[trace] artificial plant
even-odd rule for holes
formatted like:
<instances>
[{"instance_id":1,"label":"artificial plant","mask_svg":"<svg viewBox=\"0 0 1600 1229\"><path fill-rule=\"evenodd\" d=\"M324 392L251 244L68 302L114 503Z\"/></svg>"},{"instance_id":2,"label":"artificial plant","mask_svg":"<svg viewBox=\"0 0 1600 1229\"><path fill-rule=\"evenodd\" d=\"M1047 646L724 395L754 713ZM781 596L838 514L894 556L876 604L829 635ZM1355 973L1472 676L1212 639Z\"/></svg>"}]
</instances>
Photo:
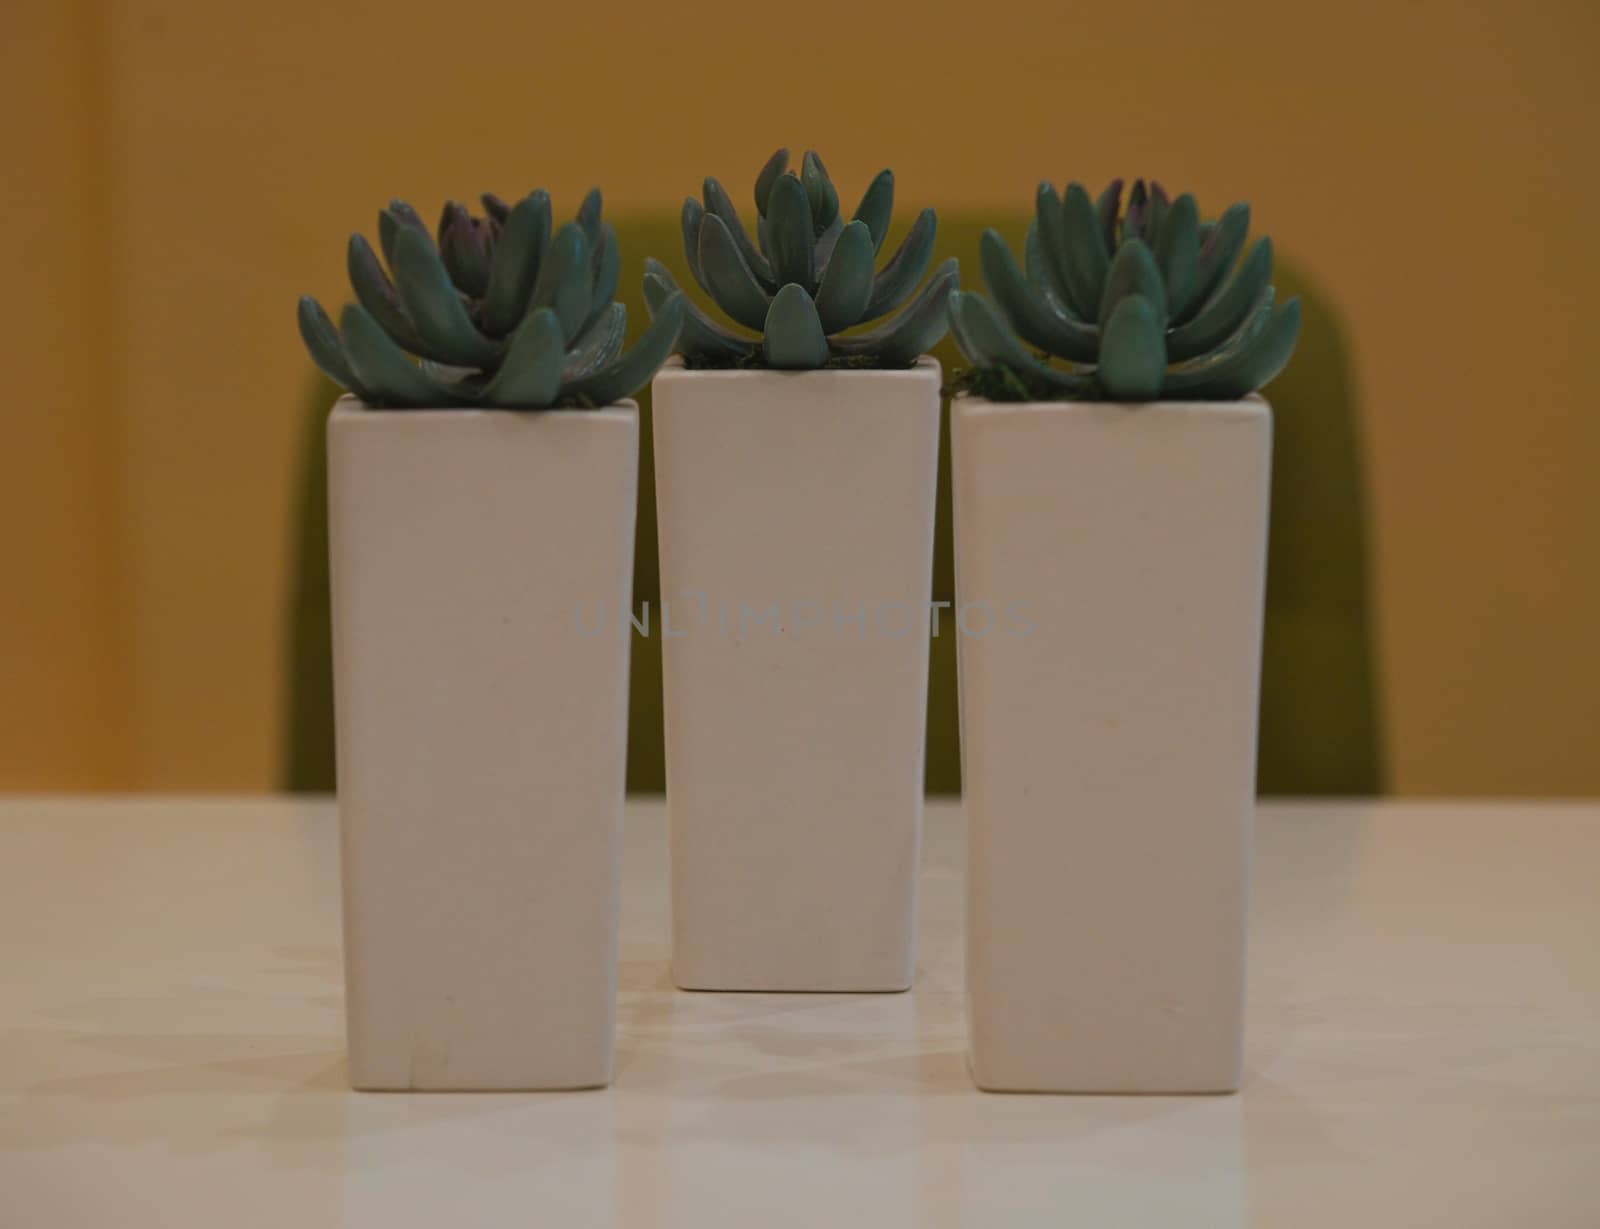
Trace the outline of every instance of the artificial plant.
<instances>
[{"instance_id":1,"label":"artificial plant","mask_svg":"<svg viewBox=\"0 0 1600 1229\"><path fill-rule=\"evenodd\" d=\"M654 321L630 352L622 354L627 309L615 301L620 255L613 227L601 220L601 196L597 188L587 195L575 219L553 233L549 195L538 189L512 206L489 193L481 197L486 214L475 217L463 204L448 202L433 235L410 204L396 199L378 214L379 255L362 235L352 234L347 251L348 272L357 301L344 307L338 328L314 298L299 299L299 330L313 360L324 373L374 407L490 407L516 409L606 405L629 395L646 383L671 351L683 322L683 296L668 296L653 310Z\"/></svg>"},{"instance_id":2,"label":"artificial plant","mask_svg":"<svg viewBox=\"0 0 1600 1229\"><path fill-rule=\"evenodd\" d=\"M841 337L845 331L889 315L911 298L931 265L937 215L924 208L890 260L878 271L874 265L889 229L895 180L887 168L875 177L848 221L840 210L839 197L818 155L807 151L798 174L788 169L789 150L781 148L768 160L755 182L756 239L751 239L727 193L715 178L705 179L702 200L686 199L681 217L685 257L695 280L734 322L758 334L755 338L724 327L689 303L678 348L690 364L813 369L831 365L907 367L942 338L948 327L946 300L957 283L957 262L946 260L905 310L869 331ZM647 262L644 293L652 314L665 312L680 292L667 268L653 260Z\"/></svg>"},{"instance_id":3,"label":"artificial plant","mask_svg":"<svg viewBox=\"0 0 1600 1229\"><path fill-rule=\"evenodd\" d=\"M1118 179L1093 201L1079 183L1070 183L1062 195L1043 182L1036 196L1036 215L1027 232L1022 269L996 231L987 230L981 240L981 274L998 310L977 294L956 292L950 299L951 332L973 369L957 385L995 399L1232 400L1246 396L1274 378L1286 364L1297 340L1300 318L1298 298L1277 305L1271 281L1272 240L1262 236L1243 254L1251 217L1247 203L1233 203L1215 221L1202 221L1192 194L1170 199L1160 185L1135 181L1123 207L1123 181ZM1029 352L1028 345L1070 365L1061 369Z\"/></svg>"}]
</instances>

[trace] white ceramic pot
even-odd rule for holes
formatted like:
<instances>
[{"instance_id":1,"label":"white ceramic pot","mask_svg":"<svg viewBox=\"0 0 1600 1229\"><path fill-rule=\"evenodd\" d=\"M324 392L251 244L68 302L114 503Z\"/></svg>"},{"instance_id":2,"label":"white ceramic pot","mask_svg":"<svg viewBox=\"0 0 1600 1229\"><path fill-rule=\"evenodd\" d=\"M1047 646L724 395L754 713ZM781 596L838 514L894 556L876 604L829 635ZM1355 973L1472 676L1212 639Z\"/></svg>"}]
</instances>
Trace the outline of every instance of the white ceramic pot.
<instances>
[{"instance_id":1,"label":"white ceramic pot","mask_svg":"<svg viewBox=\"0 0 1600 1229\"><path fill-rule=\"evenodd\" d=\"M989 1090L1125 1093L1217 1092L1235 1089L1240 1079L1246 923L1270 470L1271 412L1254 396L1237 403L996 403L958 398L952 409L957 599L966 627L959 640L966 806L969 821L968 978L971 1063L976 1083Z\"/></svg>"},{"instance_id":2,"label":"white ceramic pot","mask_svg":"<svg viewBox=\"0 0 1600 1229\"><path fill-rule=\"evenodd\" d=\"M555 1089L605 1085L612 1074L620 851L628 698L627 610L631 592L639 423L632 401L591 412L371 411L347 396L333 408L328 431L339 798L342 835L348 1033L352 1084L361 1089Z\"/></svg>"},{"instance_id":3,"label":"white ceramic pot","mask_svg":"<svg viewBox=\"0 0 1600 1229\"><path fill-rule=\"evenodd\" d=\"M940 412L940 367L928 357L906 371L686 371L675 361L653 383L663 614L666 776L672 837L673 971L678 986L695 989L793 991L896 991L910 986L922 807L932 559Z\"/></svg>"}]
</instances>

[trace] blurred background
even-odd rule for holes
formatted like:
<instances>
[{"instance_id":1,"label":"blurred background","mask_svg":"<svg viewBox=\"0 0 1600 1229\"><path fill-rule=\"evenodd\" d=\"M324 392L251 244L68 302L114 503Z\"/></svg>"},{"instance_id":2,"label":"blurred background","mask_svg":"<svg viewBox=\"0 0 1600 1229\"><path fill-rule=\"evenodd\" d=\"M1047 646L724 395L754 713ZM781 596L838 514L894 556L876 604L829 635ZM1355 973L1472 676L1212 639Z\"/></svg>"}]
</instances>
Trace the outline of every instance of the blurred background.
<instances>
[{"instance_id":1,"label":"blurred background","mask_svg":"<svg viewBox=\"0 0 1600 1229\"><path fill-rule=\"evenodd\" d=\"M603 6L142 2L10 0L0 18L8 281L0 305L9 386L0 436L0 790L266 791L324 781L325 685L317 629L317 388L291 322L298 293L345 301L343 242L395 194L434 216L445 198L550 188L560 217L599 182L636 274L646 253L682 268L673 240L677 204L714 173L744 207L755 172L777 144L819 149L848 203L882 165L896 168L900 226L924 203L940 208L948 254L966 255L984 223L1019 234L1037 181L1153 175L1213 212L1246 198L1317 323L1279 389L1262 781L1268 790L1439 795L1600 794L1600 372L1595 357L1600 6L1589 2L1143 3L1136 8L1034 0L889 8L815 0L798 20L786 11L623 0ZM953 788L953 697L937 669L929 780ZM651 785L648 747L633 756L634 785Z\"/></svg>"}]
</instances>

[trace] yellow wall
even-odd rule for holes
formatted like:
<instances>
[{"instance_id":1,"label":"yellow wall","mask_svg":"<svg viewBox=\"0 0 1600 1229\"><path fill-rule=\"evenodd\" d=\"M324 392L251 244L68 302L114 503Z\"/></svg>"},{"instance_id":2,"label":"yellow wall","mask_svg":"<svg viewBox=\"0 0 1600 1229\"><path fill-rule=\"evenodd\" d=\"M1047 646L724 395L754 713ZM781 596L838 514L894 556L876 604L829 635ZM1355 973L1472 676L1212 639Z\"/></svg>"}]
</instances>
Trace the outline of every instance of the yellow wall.
<instances>
[{"instance_id":1,"label":"yellow wall","mask_svg":"<svg viewBox=\"0 0 1600 1229\"><path fill-rule=\"evenodd\" d=\"M1600 241L1595 224L1599 10L1593 3L1143 3L1135 7L1022 0L889 8L817 0L794 22L786 10L673 3L437 5L13 0L3 18L7 147L4 229L16 278L2 304L9 388L1 460L0 786L268 787L276 775L289 520L305 367L289 317L296 293L342 299L342 241L394 193L432 210L445 195L546 185L564 202L601 180L613 209L674 204L708 172L741 184L776 143L817 146L846 186L892 162L904 202L1025 207L1036 180L1154 173L1213 204L1248 197L1263 227L1322 283L1352 333L1369 480L1385 751L1392 787L1407 793L1600 793L1600 566L1600 367L1591 355Z\"/></svg>"}]
</instances>

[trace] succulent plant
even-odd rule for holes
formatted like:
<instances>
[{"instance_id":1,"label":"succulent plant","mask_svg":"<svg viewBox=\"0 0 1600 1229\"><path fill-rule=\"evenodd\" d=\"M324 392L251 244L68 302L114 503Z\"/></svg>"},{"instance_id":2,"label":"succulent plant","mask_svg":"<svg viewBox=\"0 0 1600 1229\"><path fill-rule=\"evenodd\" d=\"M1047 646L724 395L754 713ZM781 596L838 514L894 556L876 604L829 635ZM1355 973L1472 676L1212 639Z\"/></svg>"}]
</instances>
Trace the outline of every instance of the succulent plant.
<instances>
[{"instance_id":1,"label":"succulent plant","mask_svg":"<svg viewBox=\"0 0 1600 1229\"><path fill-rule=\"evenodd\" d=\"M435 237L410 205L397 199L378 215L381 258L360 233L350 237L346 263L357 301L344 307L338 328L314 298L300 298L299 329L313 360L324 373L374 407L483 407L538 410L559 405L603 406L629 395L649 380L671 350L683 323L684 300L670 296L654 308L654 322L627 354L622 354L627 309L614 301L620 256L614 230L601 220L601 193L591 190L575 218L552 233L549 195L539 189L511 206L489 193L483 196L484 217L453 201L445 205Z\"/></svg>"},{"instance_id":2,"label":"succulent plant","mask_svg":"<svg viewBox=\"0 0 1600 1229\"><path fill-rule=\"evenodd\" d=\"M849 221L842 214L837 193L818 155L807 151L799 173L787 170L789 151L781 148L769 159L756 180L754 198L759 217L753 242L730 199L716 178L705 179L702 201L686 199L681 216L685 255L694 279L734 322L760 335L754 338L723 327L689 303L678 348L690 362L733 365L760 362L779 369L815 369L834 361L890 367L909 365L944 336L948 326L946 299L957 283L957 261L945 261L906 309L868 332L839 336L854 326L886 316L910 299L931 264L936 230L935 211L924 208L893 256L879 271L873 267L890 225L894 190L892 170L877 174ZM662 312L680 291L665 266L648 261L644 294L652 314Z\"/></svg>"},{"instance_id":3,"label":"succulent plant","mask_svg":"<svg viewBox=\"0 0 1600 1229\"><path fill-rule=\"evenodd\" d=\"M1090 398L1126 401L1239 399L1272 380L1286 364L1297 340L1300 317L1298 299L1277 305L1271 281L1271 239L1258 238L1240 260L1249 228L1249 205L1235 202L1214 221L1202 222L1192 194L1170 199L1160 185L1135 181L1124 209L1119 178L1093 202L1081 184L1071 183L1060 197L1048 182L1040 185L1021 270L997 231L987 230L981 240L981 273L999 311L975 293L958 293L950 298L951 327L962 353L980 369L968 386L1015 399ZM1028 345L1072 365L1056 368L1029 352Z\"/></svg>"}]
</instances>

